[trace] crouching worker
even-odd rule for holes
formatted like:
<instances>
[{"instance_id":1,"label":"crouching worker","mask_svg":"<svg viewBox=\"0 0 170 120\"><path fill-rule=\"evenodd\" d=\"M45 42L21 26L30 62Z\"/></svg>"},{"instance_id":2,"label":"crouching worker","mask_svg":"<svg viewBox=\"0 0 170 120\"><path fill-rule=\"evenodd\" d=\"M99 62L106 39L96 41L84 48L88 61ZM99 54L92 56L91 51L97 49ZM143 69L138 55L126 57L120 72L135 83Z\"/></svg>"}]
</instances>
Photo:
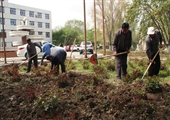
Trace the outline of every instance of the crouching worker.
<instances>
[{"instance_id":1,"label":"crouching worker","mask_svg":"<svg viewBox=\"0 0 170 120\"><path fill-rule=\"evenodd\" d=\"M51 71L55 66L56 70L56 73L58 76L59 72L59 64L61 67L62 73L66 72L65 66L65 62L67 55L67 53L64 49L60 48L58 49L51 54L46 56L46 59L50 61L51 63L51 69L48 71L51 72Z\"/></svg>"}]
</instances>

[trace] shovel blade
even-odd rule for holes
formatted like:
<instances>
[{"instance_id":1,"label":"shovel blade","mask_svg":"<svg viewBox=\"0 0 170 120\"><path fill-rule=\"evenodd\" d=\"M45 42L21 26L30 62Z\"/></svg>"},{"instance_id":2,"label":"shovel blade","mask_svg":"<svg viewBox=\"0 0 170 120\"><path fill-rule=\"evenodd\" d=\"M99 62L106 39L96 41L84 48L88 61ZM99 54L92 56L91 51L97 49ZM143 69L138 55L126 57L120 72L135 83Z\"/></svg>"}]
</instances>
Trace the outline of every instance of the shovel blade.
<instances>
[{"instance_id":1,"label":"shovel blade","mask_svg":"<svg viewBox=\"0 0 170 120\"><path fill-rule=\"evenodd\" d=\"M98 64L97 55L98 54L93 54L90 58L91 63L94 64Z\"/></svg>"}]
</instances>

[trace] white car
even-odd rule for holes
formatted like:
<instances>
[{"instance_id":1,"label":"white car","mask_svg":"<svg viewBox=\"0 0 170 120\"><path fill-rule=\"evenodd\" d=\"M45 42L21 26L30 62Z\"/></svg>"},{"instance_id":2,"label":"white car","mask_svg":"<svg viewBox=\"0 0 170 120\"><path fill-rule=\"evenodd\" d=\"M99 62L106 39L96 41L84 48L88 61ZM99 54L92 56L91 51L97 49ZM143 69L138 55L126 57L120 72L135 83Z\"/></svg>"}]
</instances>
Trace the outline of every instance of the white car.
<instances>
[{"instance_id":1,"label":"white car","mask_svg":"<svg viewBox=\"0 0 170 120\"><path fill-rule=\"evenodd\" d=\"M86 48L87 52L91 52L89 53L93 54L93 45L91 41L87 41L86 44ZM80 53L80 54L84 53L85 49L85 42L81 42L79 49Z\"/></svg>"},{"instance_id":2,"label":"white car","mask_svg":"<svg viewBox=\"0 0 170 120\"><path fill-rule=\"evenodd\" d=\"M24 58L28 59L27 52L27 44L25 44L21 46L18 46L17 55L19 57L26 57ZM64 49L64 48L57 46L56 46L52 44L53 46L51 48L51 53L55 51L55 50L60 48ZM38 51L36 52L40 54L38 54L38 57L42 57L43 53L42 52L40 53L38 52L40 52L40 48L36 46L36 51ZM42 47L44 40L43 42L41 41L37 42L35 43L37 43Z\"/></svg>"},{"instance_id":3,"label":"white car","mask_svg":"<svg viewBox=\"0 0 170 120\"><path fill-rule=\"evenodd\" d=\"M79 49L78 44L74 45L73 47L73 45L70 47L71 51L78 51Z\"/></svg>"}]
</instances>

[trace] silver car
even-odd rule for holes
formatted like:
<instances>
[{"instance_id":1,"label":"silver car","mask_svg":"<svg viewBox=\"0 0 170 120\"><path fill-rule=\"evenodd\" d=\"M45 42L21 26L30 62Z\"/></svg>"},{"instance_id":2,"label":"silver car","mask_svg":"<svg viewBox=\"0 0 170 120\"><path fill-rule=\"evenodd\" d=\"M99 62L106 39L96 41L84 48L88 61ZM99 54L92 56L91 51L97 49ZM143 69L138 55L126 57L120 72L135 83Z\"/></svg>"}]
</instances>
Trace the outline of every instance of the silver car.
<instances>
[{"instance_id":1,"label":"silver car","mask_svg":"<svg viewBox=\"0 0 170 120\"><path fill-rule=\"evenodd\" d=\"M86 48L87 52L91 52L89 53L93 54L93 45L91 41L87 41L86 44ZM81 43L79 48L80 54L84 53L85 49L85 42L84 41L82 42Z\"/></svg>"}]
</instances>

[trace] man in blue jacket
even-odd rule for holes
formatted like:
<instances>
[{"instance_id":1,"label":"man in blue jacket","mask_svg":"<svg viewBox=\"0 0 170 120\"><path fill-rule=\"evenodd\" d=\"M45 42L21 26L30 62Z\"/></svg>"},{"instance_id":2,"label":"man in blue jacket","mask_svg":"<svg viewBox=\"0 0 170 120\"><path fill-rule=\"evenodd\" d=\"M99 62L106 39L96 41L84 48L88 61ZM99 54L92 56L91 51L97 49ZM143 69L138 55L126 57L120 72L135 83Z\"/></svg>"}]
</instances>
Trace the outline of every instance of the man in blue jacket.
<instances>
[{"instance_id":1,"label":"man in blue jacket","mask_svg":"<svg viewBox=\"0 0 170 120\"><path fill-rule=\"evenodd\" d=\"M63 49L62 48L58 49L51 54L46 56L46 59L50 61L51 63L51 68L49 72L51 72L51 71L55 65L56 69L57 68L56 74L58 75L59 73L59 64L61 67L62 73L66 72L65 65L65 61L67 56L67 52Z\"/></svg>"},{"instance_id":2,"label":"man in blue jacket","mask_svg":"<svg viewBox=\"0 0 170 120\"><path fill-rule=\"evenodd\" d=\"M52 44L50 43L45 42L42 47L43 56L42 57L40 65L44 64L43 63L43 59L44 60L46 56L51 54L51 50Z\"/></svg>"}]
</instances>

